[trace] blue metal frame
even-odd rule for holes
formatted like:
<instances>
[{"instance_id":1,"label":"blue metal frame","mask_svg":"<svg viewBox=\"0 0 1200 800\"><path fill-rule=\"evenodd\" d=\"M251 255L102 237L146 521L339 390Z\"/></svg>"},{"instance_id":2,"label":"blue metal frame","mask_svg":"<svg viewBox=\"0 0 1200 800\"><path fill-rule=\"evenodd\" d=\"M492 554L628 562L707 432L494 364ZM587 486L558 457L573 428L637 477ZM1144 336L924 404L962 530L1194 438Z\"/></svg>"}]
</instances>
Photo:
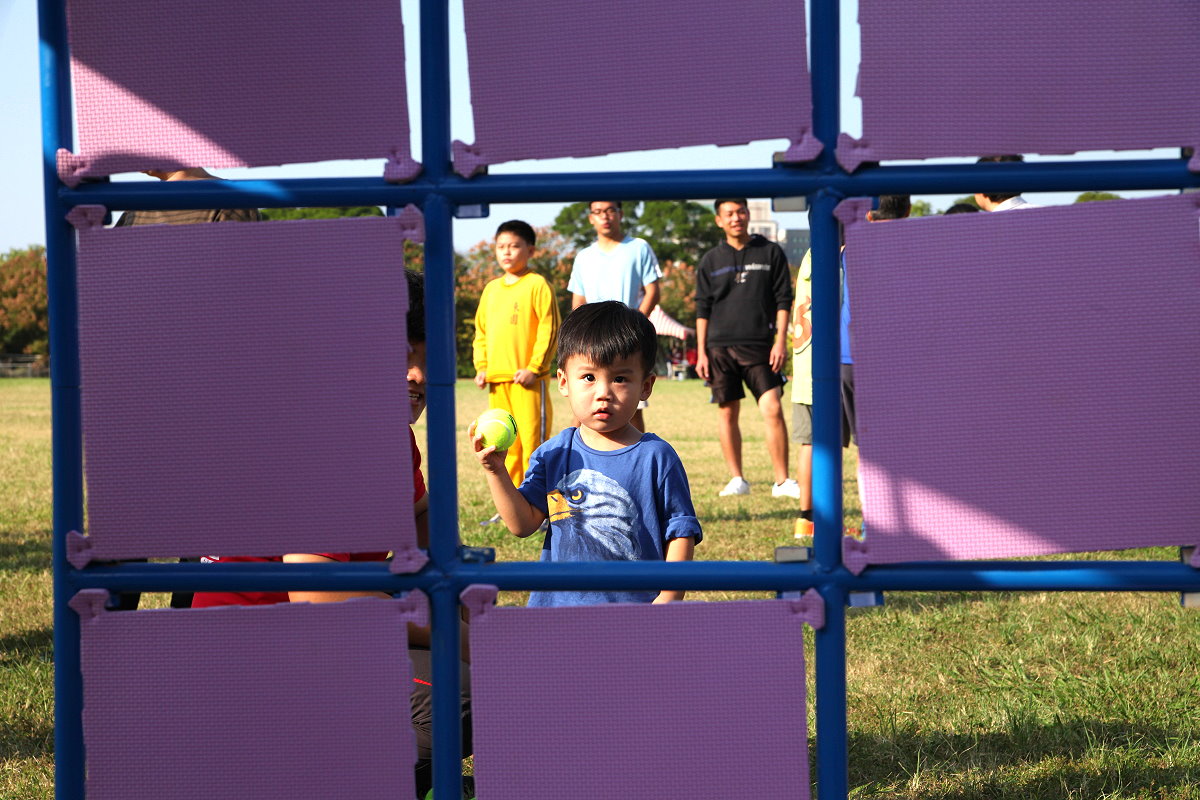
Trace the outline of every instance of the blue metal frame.
<instances>
[{"instance_id":1,"label":"blue metal frame","mask_svg":"<svg viewBox=\"0 0 1200 800\"><path fill-rule=\"evenodd\" d=\"M73 145L69 63L63 0L39 0L45 201L51 326L54 494L53 531L56 795L65 800L85 797L79 621L66 602L83 587L142 591L256 589L424 590L430 597L434 635L435 784L441 797L457 797L461 746L457 690L459 680L458 593L471 583L490 583L503 589L656 588L666 580L682 589L799 590L816 587L826 601L826 625L816 635L817 772L821 800L847 797L845 609L848 592L885 590L1134 591L1200 592L1200 572L1177 562L1004 562L918 563L873 567L853 577L841 564L842 517L838 355L838 226L832 211L843 197L898 193L972 193L979 190L1081 191L1101 186L1113 189L1164 189L1200 186L1200 178L1178 160L1006 164L868 167L848 176L833 158L839 126L838 0L812 0L811 49L814 131L826 149L814 163L754 169L645 173L507 175L465 180L451 172L449 49L449 15L445 0L421 1L422 176L403 187L372 178L225 181L178 184L96 183L69 190L57 181L55 150ZM814 335L815 404L814 484L816 532L813 562L794 564L739 562L559 564L478 564L461 559L457 539L457 475L453 447L430 447L432 545L430 565L418 575L393 576L380 565L252 565L126 564L73 569L66 560L65 534L83 527L83 488L74 232L64 217L78 203L153 209L184 208L420 204L425 213L429 372L429 441L453 442L455 384L453 214L457 206L496 202L570 201L614 194L632 199L809 195L812 208Z\"/></svg>"}]
</instances>

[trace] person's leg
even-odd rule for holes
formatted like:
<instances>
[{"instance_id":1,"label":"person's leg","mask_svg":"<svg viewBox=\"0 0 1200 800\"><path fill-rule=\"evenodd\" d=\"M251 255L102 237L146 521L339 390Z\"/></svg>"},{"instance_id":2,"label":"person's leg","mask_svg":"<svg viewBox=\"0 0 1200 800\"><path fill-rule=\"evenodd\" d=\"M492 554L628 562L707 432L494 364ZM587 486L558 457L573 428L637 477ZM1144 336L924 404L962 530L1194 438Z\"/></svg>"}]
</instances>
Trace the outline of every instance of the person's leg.
<instances>
[{"instance_id":1,"label":"person's leg","mask_svg":"<svg viewBox=\"0 0 1200 800\"><path fill-rule=\"evenodd\" d=\"M504 456L506 469L516 485L520 485L524 475L522 453L524 439L528 434L529 425L534 424L525 414L525 409L520 407L521 394L522 388L513 383L489 383L489 407L505 410L513 415L517 428L517 437Z\"/></svg>"},{"instance_id":2,"label":"person's leg","mask_svg":"<svg viewBox=\"0 0 1200 800\"><path fill-rule=\"evenodd\" d=\"M775 486L772 493L776 496L797 496L797 487L791 484L789 474L787 428L783 418L782 393L784 378L778 373L771 369L769 361L769 347L743 347L736 350L746 383L755 398L765 423L765 436L768 454L772 463Z\"/></svg>"},{"instance_id":3,"label":"person's leg","mask_svg":"<svg viewBox=\"0 0 1200 800\"><path fill-rule=\"evenodd\" d=\"M812 405L793 402L792 406L793 412L792 417L791 440L797 444L797 482L800 488L799 503L802 517L811 519L812 497Z\"/></svg>"},{"instance_id":4,"label":"person's leg","mask_svg":"<svg viewBox=\"0 0 1200 800\"><path fill-rule=\"evenodd\" d=\"M853 364L842 364L840 368L842 409L843 417L843 447L848 447L851 440L858 444L856 417Z\"/></svg>"},{"instance_id":5,"label":"person's leg","mask_svg":"<svg viewBox=\"0 0 1200 800\"><path fill-rule=\"evenodd\" d=\"M411 718L417 745L417 760L414 767L417 799L423 800L432 787L433 725L432 712L432 662L430 650L411 646L408 652L412 667L413 684L411 698ZM469 664L460 662L460 693L463 752L464 757L473 754Z\"/></svg>"},{"instance_id":6,"label":"person's leg","mask_svg":"<svg viewBox=\"0 0 1200 800\"><path fill-rule=\"evenodd\" d=\"M742 442L739 421L741 399L745 396L742 384L742 371L730 347L709 347L710 382L712 389L712 401L718 405L718 434L723 456L731 475L729 483L719 492L720 496L747 495L751 489L743 477Z\"/></svg>"},{"instance_id":7,"label":"person's leg","mask_svg":"<svg viewBox=\"0 0 1200 800\"><path fill-rule=\"evenodd\" d=\"M780 484L789 479L787 430L783 417L780 397L781 391L778 387L763 393L758 399L758 405L766 426L766 441L768 454L772 463L776 484Z\"/></svg>"},{"instance_id":8,"label":"person's leg","mask_svg":"<svg viewBox=\"0 0 1200 800\"><path fill-rule=\"evenodd\" d=\"M720 403L718 407L718 432L723 456L733 478L742 477L742 441L739 424L740 400L735 400L724 403Z\"/></svg>"}]
</instances>

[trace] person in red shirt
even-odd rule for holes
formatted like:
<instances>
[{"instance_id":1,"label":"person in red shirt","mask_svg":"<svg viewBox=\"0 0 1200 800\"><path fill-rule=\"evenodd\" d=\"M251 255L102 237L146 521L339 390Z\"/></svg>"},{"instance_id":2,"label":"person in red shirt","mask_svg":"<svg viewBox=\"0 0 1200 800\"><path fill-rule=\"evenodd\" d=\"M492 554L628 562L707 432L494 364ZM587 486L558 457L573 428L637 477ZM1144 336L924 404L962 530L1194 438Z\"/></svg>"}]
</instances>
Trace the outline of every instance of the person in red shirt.
<instances>
[{"instance_id":1,"label":"person in red shirt","mask_svg":"<svg viewBox=\"0 0 1200 800\"><path fill-rule=\"evenodd\" d=\"M409 654L414 682L411 698L412 723L416 734L418 757L415 767L416 797L424 798L432 786L432 670L429 628L408 623ZM423 273L406 270L411 308L407 316L409 351L407 375L411 422L418 421L426 406L426 354ZM286 602L333 602L360 597L391 597L383 592L292 591L288 592L197 592L192 607L197 608L227 605L262 605ZM258 562L311 563L361 561L387 561L388 553L300 553L268 557L205 557L201 560L210 563ZM413 462L414 510L419 548L429 547L428 515L428 495L421 468L421 454L410 426L410 444ZM472 753L469 670L465 662L462 666L460 692L462 711L464 756ZM465 624L461 641L464 661L469 661ZM472 779L464 776L464 788L473 796Z\"/></svg>"}]
</instances>

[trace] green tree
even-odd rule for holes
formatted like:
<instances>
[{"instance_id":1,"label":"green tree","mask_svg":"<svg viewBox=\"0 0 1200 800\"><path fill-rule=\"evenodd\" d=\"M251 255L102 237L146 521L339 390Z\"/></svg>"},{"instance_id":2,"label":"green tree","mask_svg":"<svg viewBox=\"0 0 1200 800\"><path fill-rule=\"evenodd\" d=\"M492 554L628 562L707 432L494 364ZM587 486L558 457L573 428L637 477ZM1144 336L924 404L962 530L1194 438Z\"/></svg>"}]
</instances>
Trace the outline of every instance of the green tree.
<instances>
[{"instance_id":1,"label":"green tree","mask_svg":"<svg viewBox=\"0 0 1200 800\"><path fill-rule=\"evenodd\" d=\"M651 245L660 261L696 263L705 252L719 244L723 237L721 230L715 226L713 210L699 202L681 201L646 201L637 222L637 235L647 240Z\"/></svg>"},{"instance_id":2,"label":"green tree","mask_svg":"<svg viewBox=\"0 0 1200 800\"><path fill-rule=\"evenodd\" d=\"M922 200L912 201L910 215L912 217L924 217L933 215L933 210L931 204L927 201Z\"/></svg>"},{"instance_id":3,"label":"green tree","mask_svg":"<svg viewBox=\"0 0 1200 800\"><path fill-rule=\"evenodd\" d=\"M262 219L276 221L281 220L330 219L348 217L384 216L382 209L376 206L362 206L358 207L317 207L295 208L265 208L261 210Z\"/></svg>"},{"instance_id":4,"label":"green tree","mask_svg":"<svg viewBox=\"0 0 1200 800\"><path fill-rule=\"evenodd\" d=\"M1073 203L1093 202L1100 201L1122 199L1120 195L1114 193L1102 191L1085 191L1077 196Z\"/></svg>"},{"instance_id":5,"label":"green tree","mask_svg":"<svg viewBox=\"0 0 1200 800\"><path fill-rule=\"evenodd\" d=\"M49 352L46 259L44 247L35 245L28 248L10 250L0 260L0 352L46 356Z\"/></svg>"}]
</instances>

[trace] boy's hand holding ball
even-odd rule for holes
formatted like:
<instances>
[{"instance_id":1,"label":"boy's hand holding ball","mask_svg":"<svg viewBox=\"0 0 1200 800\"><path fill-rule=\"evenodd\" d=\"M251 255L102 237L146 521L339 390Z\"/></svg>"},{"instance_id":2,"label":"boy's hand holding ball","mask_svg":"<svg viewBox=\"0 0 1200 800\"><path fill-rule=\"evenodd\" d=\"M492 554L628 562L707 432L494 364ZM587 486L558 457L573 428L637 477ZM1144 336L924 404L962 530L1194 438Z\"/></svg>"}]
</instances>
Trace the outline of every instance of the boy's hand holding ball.
<instances>
[{"instance_id":1,"label":"boy's hand holding ball","mask_svg":"<svg viewBox=\"0 0 1200 800\"><path fill-rule=\"evenodd\" d=\"M470 424L467 434L472 437L473 443L482 465L490 472L504 470L504 452L510 448L516 439L516 423L512 415L504 409L494 408L486 411Z\"/></svg>"},{"instance_id":2,"label":"boy's hand holding ball","mask_svg":"<svg viewBox=\"0 0 1200 800\"><path fill-rule=\"evenodd\" d=\"M508 411L498 408L493 408L484 412L475 422L475 433L480 439L483 447L495 447L496 451L501 452L507 451L515 441L517 433L515 418Z\"/></svg>"}]
</instances>

